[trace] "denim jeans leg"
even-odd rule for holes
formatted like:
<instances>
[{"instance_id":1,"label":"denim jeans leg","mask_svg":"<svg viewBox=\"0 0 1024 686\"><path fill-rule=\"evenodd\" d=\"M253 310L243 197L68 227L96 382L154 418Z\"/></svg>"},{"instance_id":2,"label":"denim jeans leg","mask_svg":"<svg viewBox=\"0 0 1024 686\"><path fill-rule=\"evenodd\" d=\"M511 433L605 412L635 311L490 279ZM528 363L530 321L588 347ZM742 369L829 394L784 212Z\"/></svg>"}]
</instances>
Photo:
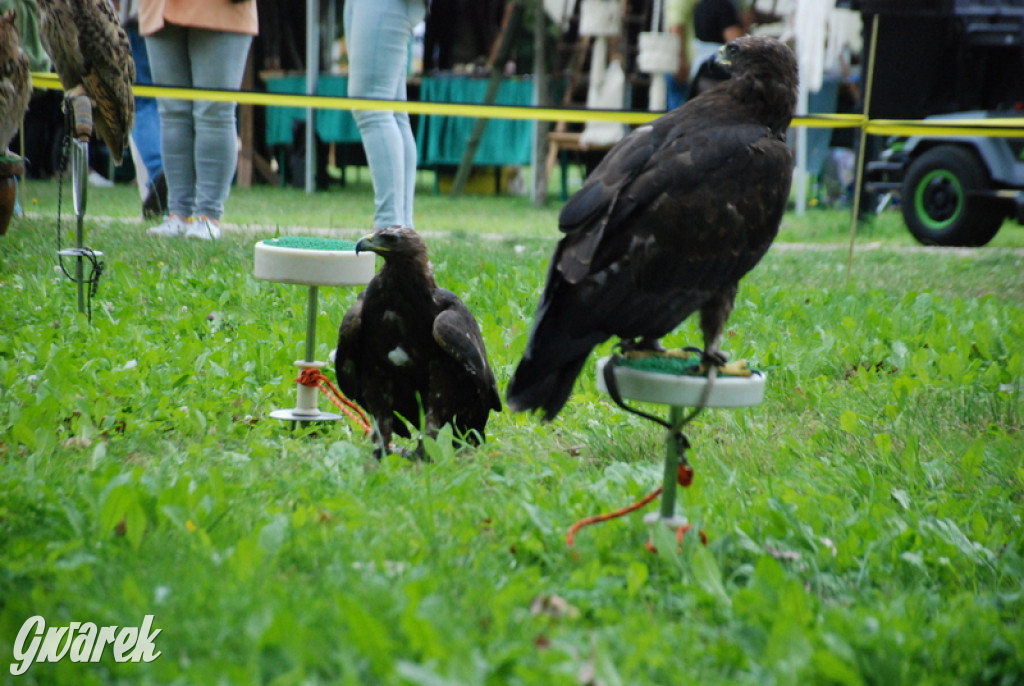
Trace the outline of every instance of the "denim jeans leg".
<instances>
[{"instance_id":1,"label":"denim jeans leg","mask_svg":"<svg viewBox=\"0 0 1024 686\"><path fill-rule=\"evenodd\" d=\"M223 215L224 204L228 197L237 167L238 155L238 139L236 119L236 102L195 101L194 108L196 183L196 214L218 219ZM189 50L192 62L192 82L198 88L217 90L237 90L241 85L252 39L251 35L200 29L191 29Z\"/></svg>"},{"instance_id":2,"label":"denim jeans leg","mask_svg":"<svg viewBox=\"0 0 1024 686\"><path fill-rule=\"evenodd\" d=\"M154 179L162 170L162 162L160 146L160 126L157 100L151 97L135 97L135 122L131 135L150 180ZM125 27L129 38L133 58L136 68L136 84L147 85L153 83L145 40L139 33L137 24L133 23Z\"/></svg>"},{"instance_id":3,"label":"denim jeans leg","mask_svg":"<svg viewBox=\"0 0 1024 686\"><path fill-rule=\"evenodd\" d=\"M408 44L415 26L425 17L425 6L422 0L347 0L344 10L344 20L350 68L348 95L354 97L407 100L406 81L408 66ZM373 226L379 228L397 224L413 227L413 203L416 173L416 149L408 114L388 110L362 111L356 110L353 114L361 134L374 188L375 202Z\"/></svg>"},{"instance_id":4,"label":"denim jeans leg","mask_svg":"<svg viewBox=\"0 0 1024 686\"><path fill-rule=\"evenodd\" d=\"M195 138L191 101L161 97L158 102L162 159L168 190L168 212L185 217L193 216L195 212L195 175L194 142ZM189 87L193 85L188 50L188 29L174 26L167 26L160 31L145 38L154 82L161 85Z\"/></svg>"}]
</instances>

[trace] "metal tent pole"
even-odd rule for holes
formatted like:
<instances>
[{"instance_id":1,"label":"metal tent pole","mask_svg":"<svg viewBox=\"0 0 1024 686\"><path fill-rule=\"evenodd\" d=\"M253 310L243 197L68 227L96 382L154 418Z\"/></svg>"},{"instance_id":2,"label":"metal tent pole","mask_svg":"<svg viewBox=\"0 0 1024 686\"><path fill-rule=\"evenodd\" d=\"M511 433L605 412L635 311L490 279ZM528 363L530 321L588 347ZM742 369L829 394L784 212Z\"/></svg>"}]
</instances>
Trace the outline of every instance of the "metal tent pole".
<instances>
[{"instance_id":1,"label":"metal tent pole","mask_svg":"<svg viewBox=\"0 0 1024 686\"><path fill-rule=\"evenodd\" d=\"M306 33L306 94L311 95L316 95L319 67L319 32L318 28L319 8L319 0L307 0ZM305 192L312 194L315 190L316 149L315 144L315 109L310 105L306 110L305 145L306 152L305 161Z\"/></svg>"}]
</instances>

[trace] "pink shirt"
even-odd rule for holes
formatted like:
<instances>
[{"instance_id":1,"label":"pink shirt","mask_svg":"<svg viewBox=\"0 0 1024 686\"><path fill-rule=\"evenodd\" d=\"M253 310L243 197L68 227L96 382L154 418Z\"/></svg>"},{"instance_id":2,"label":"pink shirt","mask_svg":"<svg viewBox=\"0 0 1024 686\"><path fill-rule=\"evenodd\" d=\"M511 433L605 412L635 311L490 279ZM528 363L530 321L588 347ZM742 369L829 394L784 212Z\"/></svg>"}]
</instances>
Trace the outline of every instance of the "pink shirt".
<instances>
[{"instance_id":1,"label":"pink shirt","mask_svg":"<svg viewBox=\"0 0 1024 686\"><path fill-rule=\"evenodd\" d=\"M139 12L140 34L145 35L152 35L168 24L254 35L258 35L258 24L256 0L234 3L229 0L139 0Z\"/></svg>"}]
</instances>

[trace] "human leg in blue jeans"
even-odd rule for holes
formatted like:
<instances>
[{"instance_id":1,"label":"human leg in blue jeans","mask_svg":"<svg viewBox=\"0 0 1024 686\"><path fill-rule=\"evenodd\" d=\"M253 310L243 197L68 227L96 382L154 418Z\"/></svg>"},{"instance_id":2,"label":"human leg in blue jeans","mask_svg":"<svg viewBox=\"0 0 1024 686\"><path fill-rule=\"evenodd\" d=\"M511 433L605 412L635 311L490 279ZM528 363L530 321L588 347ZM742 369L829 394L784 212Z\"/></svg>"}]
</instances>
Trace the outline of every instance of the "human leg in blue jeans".
<instances>
[{"instance_id":1,"label":"human leg in blue jeans","mask_svg":"<svg viewBox=\"0 0 1024 686\"><path fill-rule=\"evenodd\" d=\"M166 209L166 182L163 176L163 169L160 145L160 127L158 107L156 98L136 96L135 101L135 120L131 135L132 153L134 161L144 217L162 216ZM124 26L129 39L132 55L136 69L136 84L149 85L153 84L145 41L139 32L137 21L131 21Z\"/></svg>"},{"instance_id":2,"label":"human leg in blue jeans","mask_svg":"<svg viewBox=\"0 0 1024 686\"><path fill-rule=\"evenodd\" d=\"M149 97L137 97L135 99L135 122L131 133L150 180L155 179L162 170L160 146L160 125L156 99ZM137 24L133 23L125 27L130 42L133 59L136 67L136 84L149 85L153 83L145 41L139 33Z\"/></svg>"},{"instance_id":3,"label":"human leg in blue jeans","mask_svg":"<svg viewBox=\"0 0 1024 686\"><path fill-rule=\"evenodd\" d=\"M158 101L161 127L161 143L164 171L168 186L168 208L172 218L186 224L193 217L218 227L236 169L237 159L236 104L232 102L193 101L163 98ZM160 85L192 87L217 90L240 88L252 35L168 25L146 39L153 78ZM176 224L167 231L150 230L159 235L181 235L188 230ZM207 236L187 232L199 239Z\"/></svg>"},{"instance_id":4,"label":"human leg in blue jeans","mask_svg":"<svg viewBox=\"0 0 1024 686\"><path fill-rule=\"evenodd\" d=\"M423 20L426 12L424 0L347 0L344 7L344 23L349 63L348 96L406 101L406 81L408 66L408 44L415 26ZM353 114L361 135L374 189L375 202L373 229L394 225L413 227L413 205L417 162L415 141L407 113L387 110L374 111L354 110Z\"/></svg>"}]
</instances>

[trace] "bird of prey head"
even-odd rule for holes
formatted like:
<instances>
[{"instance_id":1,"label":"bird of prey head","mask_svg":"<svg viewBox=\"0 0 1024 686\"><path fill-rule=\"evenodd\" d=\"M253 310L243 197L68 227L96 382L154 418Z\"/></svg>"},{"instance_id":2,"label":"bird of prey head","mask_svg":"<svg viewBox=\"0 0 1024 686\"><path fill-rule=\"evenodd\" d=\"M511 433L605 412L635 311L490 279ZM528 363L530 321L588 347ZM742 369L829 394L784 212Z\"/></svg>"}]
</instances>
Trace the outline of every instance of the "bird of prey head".
<instances>
[{"instance_id":1,"label":"bird of prey head","mask_svg":"<svg viewBox=\"0 0 1024 686\"><path fill-rule=\"evenodd\" d=\"M745 88L764 92L764 98L758 98L758 108L770 103L770 111L759 111L759 118L770 125L774 132L786 131L796 105L797 91L797 64L795 55L791 49L783 43L769 38L749 35L735 39L720 47L715 56L716 63L731 76L730 80L742 79Z\"/></svg>"},{"instance_id":2,"label":"bird of prey head","mask_svg":"<svg viewBox=\"0 0 1024 686\"><path fill-rule=\"evenodd\" d=\"M360 239L355 246L355 253L364 251L376 253L387 259L393 256L417 257L426 255L427 250L423 239L411 228L399 226L393 226L380 229Z\"/></svg>"}]
</instances>

